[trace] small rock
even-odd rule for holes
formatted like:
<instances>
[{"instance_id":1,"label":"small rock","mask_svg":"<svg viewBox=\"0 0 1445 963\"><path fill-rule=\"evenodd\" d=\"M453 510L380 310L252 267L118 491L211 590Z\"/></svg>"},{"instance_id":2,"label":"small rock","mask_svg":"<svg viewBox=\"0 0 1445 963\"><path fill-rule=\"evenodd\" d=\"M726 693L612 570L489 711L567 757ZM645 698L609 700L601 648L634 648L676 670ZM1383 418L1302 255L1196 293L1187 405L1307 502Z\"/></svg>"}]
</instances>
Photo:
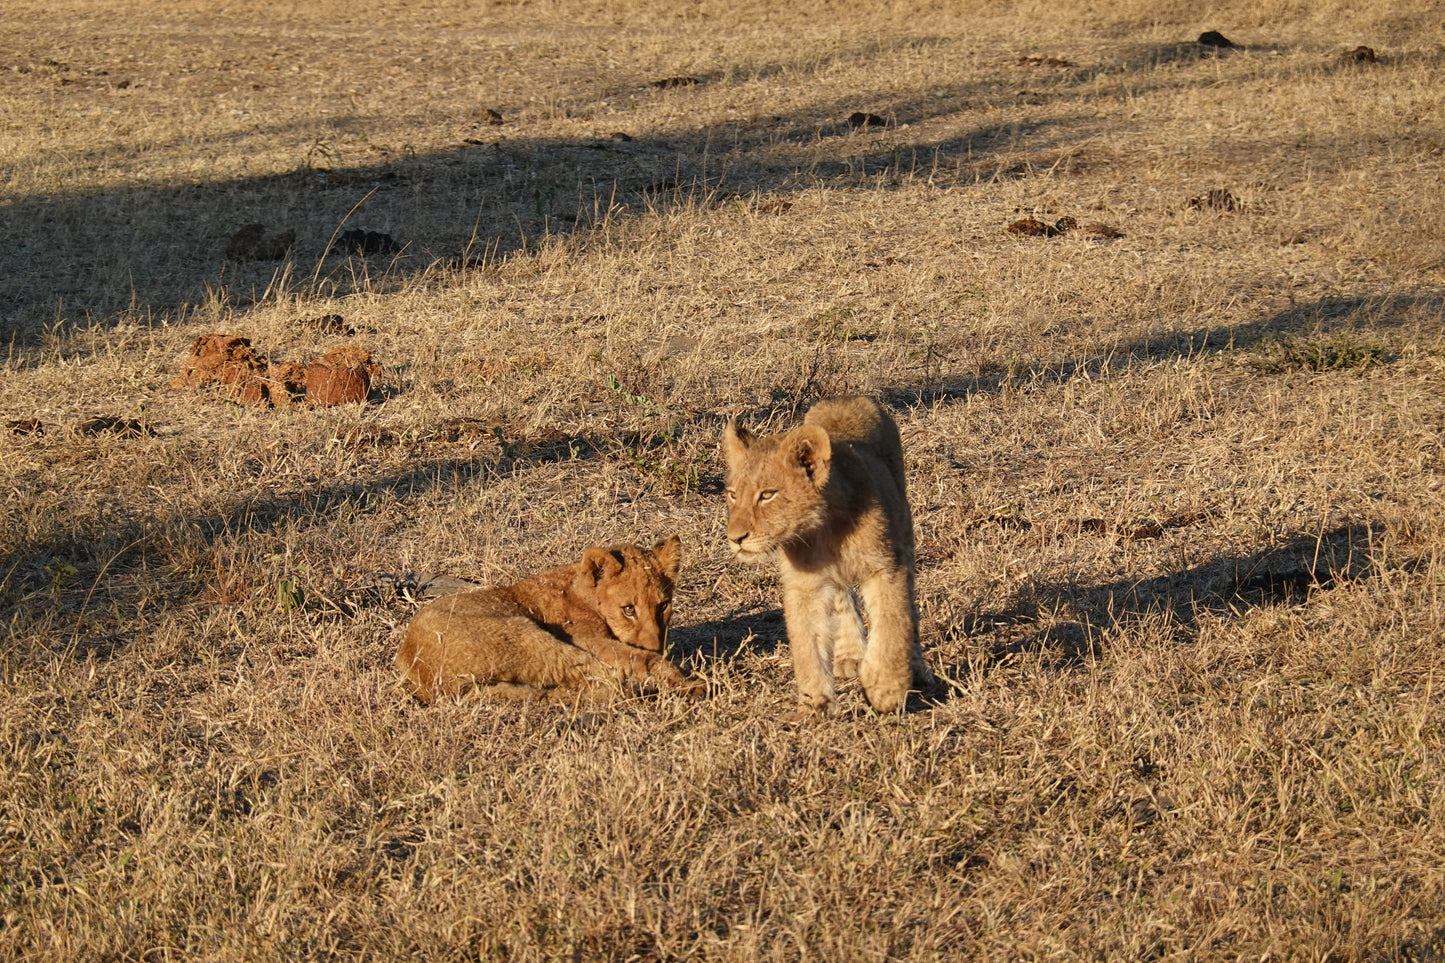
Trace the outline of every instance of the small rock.
<instances>
[{"instance_id":1,"label":"small rock","mask_svg":"<svg viewBox=\"0 0 1445 963\"><path fill-rule=\"evenodd\" d=\"M697 85L701 83L700 79L692 76L676 76L657 80L650 83L650 87L661 89L668 89L693 86Z\"/></svg>"},{"instance_id":2,"label":"small rock","mask_svg":"<svg viewBox=\"0 0 1445 963\"><path fill-rule=\"evenodd\" d=\"M1375 50L1368 46L1362 45L1343 53L1339 57L1340 62L1347 64L1371 64L1378 63L1378 56Z\"/></svg>"},{"instance_id":3,"label":"small rock","mask_svg":"<svg viewBox=\"0 0 1445 963\"><path fill-rule=\"evenodd\" d=\"M1237 47L1236 44L1226 38L1218 31L1211 30L1203 33L1198 38L1197 43L1203 46L1222 49Z\"/></svg>"},{"instance_id":4,"label":"small rock","mask_svg":"<svg viewBox=\"0 0 1445 963\"><path fill-rule=\"evenodd\" d=\"M505 121L501 113L492 108L487 108L482 112L481 117L488 125L495 126L499 126L504 125Z\"/></svg>"}]
</instances>

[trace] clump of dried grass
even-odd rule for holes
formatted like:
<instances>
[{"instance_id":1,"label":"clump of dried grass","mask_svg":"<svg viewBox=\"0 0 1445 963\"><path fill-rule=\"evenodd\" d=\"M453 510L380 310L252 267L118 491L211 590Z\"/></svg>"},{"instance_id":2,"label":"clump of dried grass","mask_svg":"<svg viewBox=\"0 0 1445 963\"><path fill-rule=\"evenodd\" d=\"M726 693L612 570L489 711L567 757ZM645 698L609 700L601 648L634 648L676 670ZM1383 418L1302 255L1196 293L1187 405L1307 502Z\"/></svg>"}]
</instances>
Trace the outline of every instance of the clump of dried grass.
<instances>
[{"instance_id":1,"label":"clump of dried grass","mask_svg":"<svg viewBox=\"0 0 1445 963\"><path fill-rule=\"evenodd\" d=\"M19 5L5 44L4 325L4 494L0 498L0 783L0 947L34 957L784 958L1288 956L1423 959L1441 950L1440 802L1442 302L1438 230L1439 54L1417 40L1426 12L1222 6L1203 24L1189 7L1121 2L1093 12L982 4L923 21L914 7L818 17L808 5L588 8L562 3L514 9L289 10L258 1L223 16L197 5L150 8ZM722 553L715 438L728 416L780 428L819 397L852 390L882 394L903 428L917 523L926 654L947 685L900 720L871 717L849 691L840 716L797 730L772 724L793 698L775 584L765 569L732 567ZM396 687L389 660L414 601L356 587L380 572L424 571L503 582L592 543L680 532L686 545L674 653L712 687L702 709L662 697L595 714L546 706L414 705ZM259 410L169 385L194 337L216 331L248 335L285 362L356 344L382 362L377 403L323 410ZM226 238L248 223L297 234L290 261L225 261ZM401 253L327 257L329 239L351 229L391 233ZM1023 216L1111 228L1022 238L1006 229ZM1340 67L1337 53L1364 41L1382 52L1377 64ZM141 426L134 434L77 430L95 415ZM1204 28L1241 44L1224 54L1194 49ZM888 119L883 128L850 129L857 109Z\"/></svg>"}]
</instances>

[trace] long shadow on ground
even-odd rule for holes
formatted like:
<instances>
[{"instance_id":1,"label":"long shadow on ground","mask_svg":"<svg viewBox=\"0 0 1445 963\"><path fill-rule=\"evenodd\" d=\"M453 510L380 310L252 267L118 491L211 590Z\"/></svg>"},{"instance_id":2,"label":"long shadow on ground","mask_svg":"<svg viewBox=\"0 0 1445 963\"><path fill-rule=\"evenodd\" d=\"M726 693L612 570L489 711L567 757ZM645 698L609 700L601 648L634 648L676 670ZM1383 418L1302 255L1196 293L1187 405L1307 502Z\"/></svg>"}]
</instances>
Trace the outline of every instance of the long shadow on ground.
<instances>
[{"instance_id":1,"label":"long shadow on ground","mask_svg":"<svg viewBox=\"0 0 1445 963\"><path fill-rule=\"evenodd\" d=\"M637 432L605 437L548 432L525 435L500 430L489 449L448 454L446 441L492 441L496 425L461 419L466 424L447 423L439 432L440 449L424 453L405 468L365 477L343 477L279 492L260 479L253 491L238 493L227 505L202 513L183 516L129 503L63 507L48 517L48 529L12 539L12 549L0 556L0 623L11 627L38 617L72 627L78 640L73 648L80 654L108 655L129 640L125 631L96 634L80 631L84 622L139 605L164 606L207 593L216 572L178 570L176 559L205 557L218 546L280 529L300 519L323 528L338 513L381 511L389 499L408 500L432 490L478 484L553 463L612 458L629 460L640 473L666 463L665 446L697 425L677 422L672 440ZM385 431L364 431L344 441L354 447L406 444ZM15 485L42 491L51 483L42 474L14 478ZM706 492L712 480L698 477L680 480Z\"/></svg>"},{"instance_id":2,"label":"long shadow on ground","mask_svg":"<svg viewBox=\"0 0 1445 963\"><path fill-rule=\"evenodd\" d=\"M1026 655L1040 658L1043 664L1063 671L1103 652L1102 634L1113 628L1148 619L1167 618L1179 640L1187 642L1202 613L1239 616L1251 608L1306 601L1312 594L1369 576L1378 566L1374 535L1378 528L1367 524L1347 524L1291 536L1279 544L1252 552L1226 556L1143 581L1128 580L1094 585L1071 583L1049 586L1006 611L981 614L949 630L984 645L990 662ZM1044 613L1069 612L1073 617L1039 627ZM963 670L964 666L948 666L950 673Z\"/></svg>"},{"instance_id":3,"label":"long shadow on ground","mask_svg":"<svg viewBox=\"0 0 1445 963\"><path fill-rule=\"evenodd\" d=\"M1168 617L1180 641L1187 641L1202 612L1239 617L1252 608L1302 602L1315 593L1366 577L1376 570L1372 526L1353 524L1293 536L1270 548L1220 558L1143 581L1120 581L1096 585L1062 584L1048 587L1005 611L979 614L958 625L941 627L946 634L965 637L969 648L990 664L1026 655L1059 672L1078 668L1087 659L1104 655L1103 632L1147 618ZM676 627L668 638L685 663L699 669L713 662L733 660L747 650L773 654L786 638L781 608L754 605L701 624ZM948 700L953 693L942 683L910 700L909 711L921 711ZM967 677L969 664L947 664L940 667L949 679ZM1044 614L1070 611L1074 618L1040 627Z\"/></svg>"},{"instance_id":4,"label":"long shadow on ground","mask_svg":"<svg viewBox=\"0 0 1445 963\"><path fill-rule=\"evenodd\" d=\"M1237 325L1158 331L1136 339L1100 348L1093 356L1080 359L1041 360L1010 366L983 367L970 372L946 373L887 391L887 400L896 407L934 404L996 393L1008 386L1043 386L1062 384L1079 377L1095 379L1126 371L1133 367L1255 349L1275 341L1309 339L1317 343L1302 346L1288 344L1280 359L1259 358L1260 366L1329 368L1363 362L1382 363L1393 359L1383 349L1364 359L1352 359L1348 354L1375 350L1333 339L1395 333L1419 325L1427 336L1439 335L1445 322L1445 291L1422 294L1338 297L1333 295L1296 305L1257 320Z\"/></svg>"},{"instance_id":5,"label":"long shadow on ground","mask_svg":"<svg viewBox=\"0 0 1445 963\"><path fill-rule=\"evenodd\" d=\"M1098 65L1046 69L1005 63L996 75L970 84L941 81L926 91L871 90L824 98L793 111L644 136L536 137L508 126L442 150L333 169L311 153L295 170L271 175L161 184L135 184L7 198L0 206L0 233L9 240L0 254L0 338L26 344L56 322L149 322L221 296L241 305L284 289L333 294L382 289L432 271L463 270L520 251L549 234L585 232L610 219L685 204L747 203L764 196L779 198L825 181L870 183L887 189L922 171L937 188L1053 168L1104 132L1120 133L1130 121L1100 114L1090 106L1120 89L1136 96L1142 84L1183 88L1213 84L1212 71L1157 71L1158 66L1214 56L1205 48L1187 44L1103 50ZM976 105L1016 96L1021 73L1042 82L1008 125L940 128L936 120L966 116ZM267 243L226 256L233 232L260 223L271 238L295 232L283 257ZM395 244L335 244L350 230L386 234ZM699 84L644 94L686 102ZM873 114L888 124L853 123L856 113ZM729 83L720 76L703 76L700 85ZM1063 106L1047 116L1037 108L1047 102ZM92 161L99 168L110 162L103 148ZM370 121L361 116L346 122L364 131Z\"/></svg>"}]
</instances>

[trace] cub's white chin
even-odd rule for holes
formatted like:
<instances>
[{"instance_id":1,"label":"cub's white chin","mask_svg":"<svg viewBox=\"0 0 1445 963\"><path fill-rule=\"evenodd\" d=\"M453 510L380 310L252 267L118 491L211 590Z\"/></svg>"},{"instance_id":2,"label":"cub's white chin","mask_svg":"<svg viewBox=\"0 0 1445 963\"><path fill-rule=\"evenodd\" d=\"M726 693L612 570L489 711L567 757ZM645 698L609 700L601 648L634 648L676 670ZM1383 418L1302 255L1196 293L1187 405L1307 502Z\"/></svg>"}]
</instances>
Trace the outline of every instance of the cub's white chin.
<instances>
[{"instance_id":1,"label":"cub's white chin","mask_svg":"<svg viewBox=\"0 0 1445 963\"><path fill-rule=\"evenodd\" d=\"M763 560L766 556L767 552L748 548L735 546L733 550L735 559L742 562L755 562Z\"/></svg>"}]
</instances>

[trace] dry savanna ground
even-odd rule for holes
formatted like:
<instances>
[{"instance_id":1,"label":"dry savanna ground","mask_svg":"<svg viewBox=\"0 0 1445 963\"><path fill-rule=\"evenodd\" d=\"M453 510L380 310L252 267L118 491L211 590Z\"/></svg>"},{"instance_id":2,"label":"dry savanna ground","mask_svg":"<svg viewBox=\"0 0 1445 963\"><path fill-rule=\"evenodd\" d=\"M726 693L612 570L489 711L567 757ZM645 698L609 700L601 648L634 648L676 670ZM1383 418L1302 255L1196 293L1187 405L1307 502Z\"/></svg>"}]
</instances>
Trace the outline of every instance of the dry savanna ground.
<instances>
[{"instance_id":1,"label":"dry savanna ground","mask_svg":"<svg viewBox=\"0 0 1445 963\"><path fill-rule=\"evenodd\" d=\"M1445 556L1445 40L1436 3L1159 3L471 2L8 0L0 17L0 626L0 956L42 960L424 960L1441 959L1445 952ZM876 393L901 423L916 518L925 655L943 682L895 718L873 715L853 686L830 719L782 725L795 700L773 571L731 564L723 545L718 432L728 417L782 429L819 396ZM705 702L643 692L607 707L414 701L398 690L390 659L417 602L407 572L497 582L578 557L586 545L679 533L686 549L671 652L710 688ZM272 360L302 363L340 347L368 352L377 368L366 404L249 406L215 385L171 387L195 338L241 336Z\"/></svg>"}]
</instances>

